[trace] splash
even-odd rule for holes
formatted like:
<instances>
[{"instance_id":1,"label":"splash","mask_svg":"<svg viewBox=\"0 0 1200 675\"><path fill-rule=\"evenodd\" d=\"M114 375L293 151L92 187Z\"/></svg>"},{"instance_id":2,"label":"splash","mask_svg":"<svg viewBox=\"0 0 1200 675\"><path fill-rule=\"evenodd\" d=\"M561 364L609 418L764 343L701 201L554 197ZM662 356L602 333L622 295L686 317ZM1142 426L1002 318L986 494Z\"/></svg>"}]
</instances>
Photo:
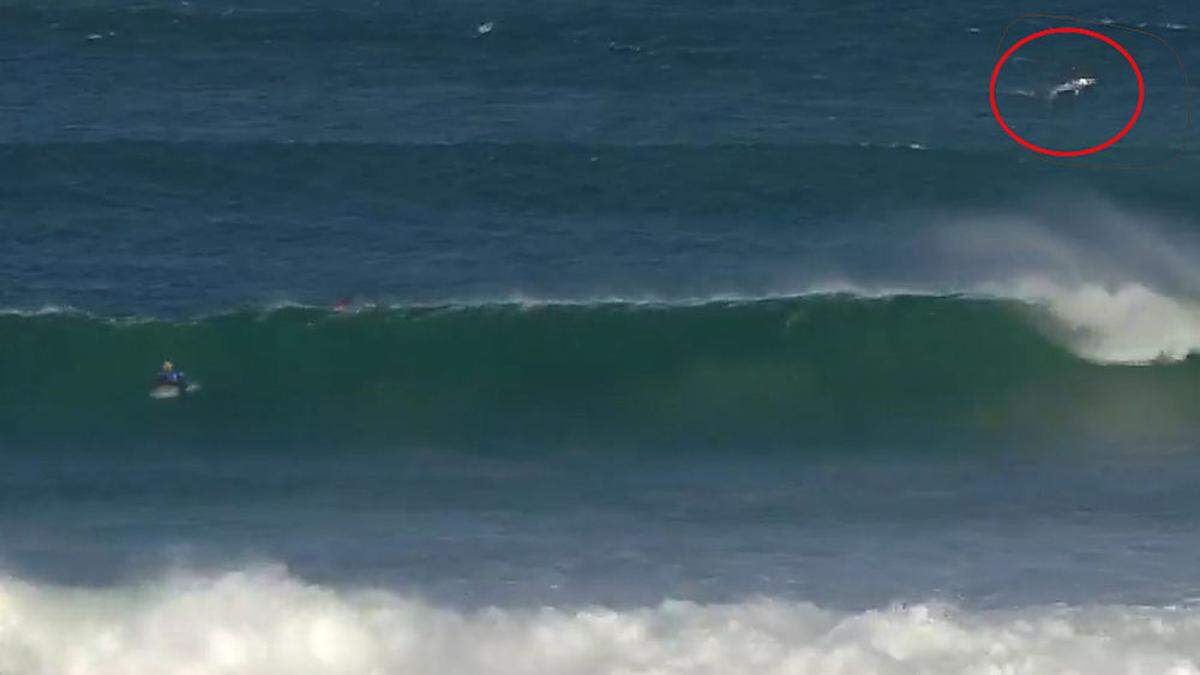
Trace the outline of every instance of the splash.
<instances>
[{"instance_id":1,"label":"splash","mask_svg":"<svg viewBox=\"0 0 1200 675\"><path fill-rule=\"evenodd\" d=\"M1091 284L1068 287L1043 279L1027 279L1017 283L1012 291L1014 295L1046 306L1065 330L1064 338L1079 355L1094 361L1104 363L1144 364L1167 361L1179 361L1200 350L1200 306L1193 302L1168 296L1136 283L1126 284L1112 288Z\"/></svg>"},{"instance_id":2,"label":"splash","mask_svg":"<svg viewBox=\"0 0 1200 675\"><path fill-rule=\"evenodd\" d=\"M932 252L926 259L929 288L945 287L945 279L957 279L960 288L972 293L1032 303L1045 309L1057 324L1050 334L1081 357L1104 364L1139 364L1181 360L1200 349L1200 276L1193 262L1200 253L1200 244L1187 228L1144 214L1132 213L1090 196L1047 201L1019 216L1001 214L961 217L934 228L935 235L921 244Z\"/></svg>"}]
</instances>

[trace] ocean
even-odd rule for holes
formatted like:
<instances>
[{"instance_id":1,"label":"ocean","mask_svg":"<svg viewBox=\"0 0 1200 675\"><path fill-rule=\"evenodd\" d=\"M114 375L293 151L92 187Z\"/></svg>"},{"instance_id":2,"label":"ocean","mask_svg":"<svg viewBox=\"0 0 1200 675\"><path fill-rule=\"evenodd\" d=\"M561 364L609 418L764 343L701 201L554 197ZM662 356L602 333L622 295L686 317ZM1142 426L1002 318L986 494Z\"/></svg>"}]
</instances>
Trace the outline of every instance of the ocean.
<instances>
[{"instance_id":1,"label":"ocean","mask_svg":"<svg viewBox=\"0 0 1200 675\"><path fill-rule=\"evenodd\" d=\"M338 674L519 675L1200 674L1200 226L1200 164L1188 67L1200 63L1200 18L1191 2L1064 4L1054 9L999 2L590 1L0 0L0 671L3 675ZM171 401L147 395L168 358L199 388ZM1050 157L1021 146L996 123L989 93L1013 134L1039 147L1068 151L1101 146L1133 118L1128 135L1086 157ZM1129 56L1086 34L1048 34L995 64L1020 37L1053 27L1080 27L1115 40Z\"/></svg>"}]
</instances>

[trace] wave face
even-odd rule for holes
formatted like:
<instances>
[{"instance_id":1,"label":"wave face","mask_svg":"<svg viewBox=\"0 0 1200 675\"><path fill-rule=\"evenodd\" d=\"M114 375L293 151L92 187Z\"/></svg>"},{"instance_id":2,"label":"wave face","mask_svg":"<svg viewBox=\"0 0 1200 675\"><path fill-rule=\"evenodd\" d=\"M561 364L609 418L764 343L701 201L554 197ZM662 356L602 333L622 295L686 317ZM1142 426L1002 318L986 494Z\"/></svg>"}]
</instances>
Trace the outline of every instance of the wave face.
<instances>
[{"instance_id":1,"label":"wave face","mask_svg":"<svg viewBox=\"0 0 1200 675\"><path fill-rule=\"evenodd\" d=\"M854 447L954 446L963 441L1177 441L1195 434L1194 402L1199 373L1193 360L1128 367L1089 360L1071 350L1072 333L1051 311L1014 301L962 297L821 295L786 299L672 304L500 305L369 310L343 315L305 307L238 313L185 321L101 319L70 313L0 315L0 342L17 348L0 353L0 438L14 445L140 448L202 446L206 449L327 445L415 449L574 451L625 449L661 451L710 448L814 450ZM197 395L178 401L151 401L146 392L161 359L172 358L204 387Z\"/></svg>"},{"instance_id":2,"label":"wave face","mask_svg":"<svg viewBox=\"0 0 1200 675\"><path fill-rule=\"evenodd\" d=\"M918 604L853 613L829 611L810 604L760 600L721 606L669 600L658 606L620 610L597 607L462 612L432 606L414 598L382 592L342 592L303 583L277 568L267 567L207 576L181 575L135 586L86 591L34 584L10 578L0 580L0 603L6 619L0 631L0 670L15 675L84 672L95 675L160 672L272 674L286 672L337 674L387 672L595 675L604 673L751 674L880 674L992 672L1033 673L1169 673L1179 675L1200 672L1200 618L1194 608L1054 607L974 612L946 605Z\"/></svg>"}]
</instances>

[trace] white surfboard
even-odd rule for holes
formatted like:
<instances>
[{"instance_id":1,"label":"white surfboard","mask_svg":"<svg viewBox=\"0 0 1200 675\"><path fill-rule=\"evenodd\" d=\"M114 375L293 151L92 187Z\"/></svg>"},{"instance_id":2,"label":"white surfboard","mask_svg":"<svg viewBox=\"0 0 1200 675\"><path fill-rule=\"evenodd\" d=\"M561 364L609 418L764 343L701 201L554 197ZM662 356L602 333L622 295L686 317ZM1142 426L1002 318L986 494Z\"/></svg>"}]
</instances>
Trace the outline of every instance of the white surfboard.
<instances>
[{"instance_id":1,"label":"white surfboard","mask_svg":"<svg viewBox=\"0 0 1200 675\"><path fill-rule=\"evenodd\" d=\"M149 396L154 399L167 399L178 398L183 392L179 386L167 384L162 384L154 387L150 390Z\"/></svg>"},{"instance_id":2,"label":"white surfboard","mask_svg":"<svg viewBox=\"0 0 1200 675\"><path fill-rule=\"evenodd\" d=\"M149 396L154 399L172 399L181 397L184 394L191 394L200 390L201 386L196 383L190 383L184 388L171 384L161 384L157 385L151 389Z\"/></svg>"}]
</instances>

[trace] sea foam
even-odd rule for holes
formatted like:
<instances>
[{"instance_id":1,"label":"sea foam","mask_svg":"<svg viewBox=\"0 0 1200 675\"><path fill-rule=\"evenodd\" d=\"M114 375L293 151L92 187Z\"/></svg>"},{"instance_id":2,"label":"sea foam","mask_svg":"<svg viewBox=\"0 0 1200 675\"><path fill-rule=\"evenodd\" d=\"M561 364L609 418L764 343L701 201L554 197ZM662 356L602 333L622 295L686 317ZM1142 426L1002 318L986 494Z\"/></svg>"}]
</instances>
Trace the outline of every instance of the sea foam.
<instances>
[{"instance_id":1,"label":"sea foam","mask_svg":"<svg viewBox=\"0 0 1200 675\"><path fill-rule=\"evenodd\" d=\"M1200 305L1186 299L1172 297L1137 283L1108 286L1093 284L1066 286L1043 279L1025 279L1015 284L1011 292L1017 296L1045 306L1065 330L1065 339L1077 354L1094 362L1136 364L1181 360L1200 349Z\"/></svg>"},{"instance_id":2,"label":"sea foam","mask_svg":"<svg viewBox=\"0 0 1200 675\"><path fill-rule=\"evenodd\" d=\"M938 226L924 243L933 254L925 260L930 290L944 292L951 286L946 279L957 279L958 288L965 292L1030 302L1046 309L1059 326L1055 333L1078 356L1102 364L1135 364L1180 360L1200 350L1200 274L1193 263L1200 251L1200 241L1189 229L1148 214L1132 212L1093 196L1090 200L1081 196L1071 200L1051 200L1019 215L1002 213L960 217Z\"/></svg>"},{"instance_id":3,"label":"sea foam","mask_svg":"<svg viewBox=\"0 0 1200 675\"><path fill-rule=\"evenodd\" d=\"M174 575L128 586L86 590L49 586L11 578L0 581L0 671L10 675L35 675L378 674L394 673L528 675L668 674L743 675L928 674L1158 673L1176 675L1200 673L1200 610L1185 608L1051 606L1006 610L974 611L936 603L903 605L860 612L833 611L805 603L763 598L718 606L671 600L648 608L617 609L600 607L452 610L391 592L337 590L306 583L273 566L206 575Z\"/></svg>"}]
</instances>

